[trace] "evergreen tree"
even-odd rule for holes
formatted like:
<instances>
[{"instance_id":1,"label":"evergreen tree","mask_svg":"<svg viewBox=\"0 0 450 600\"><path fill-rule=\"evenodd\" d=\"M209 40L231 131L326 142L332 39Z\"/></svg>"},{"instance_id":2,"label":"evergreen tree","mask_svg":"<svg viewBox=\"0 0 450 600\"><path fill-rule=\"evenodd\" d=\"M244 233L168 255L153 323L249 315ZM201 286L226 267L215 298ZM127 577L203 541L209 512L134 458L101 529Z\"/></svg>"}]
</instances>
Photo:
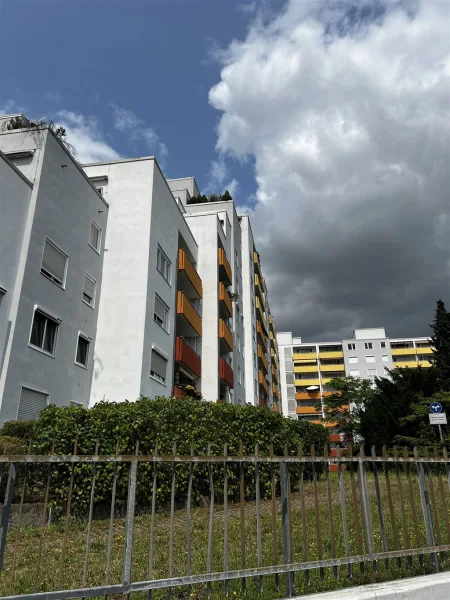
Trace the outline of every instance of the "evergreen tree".
<instances>
[{"instance_id":1,"label":"evergreen tree","mask_svg":"<svg viewBox=\"0 0 450 600\"><path fill-rule=\"evenodd\" d=\"M436 311L434 320L431 326L433 330L432 343L434 350L432 360L433 364L439 372L442 383L446 391L450 391L450 313L446 309L443 301L439 299L437 303Z\"/></svg>"},{"instance_id":2,"label":"evergreen tree","mask_svg":"<svg viewBox=\"0 0 450 600\"><path fill-rule=\"evenodd\" d=\"M232 200L232 196L230 194L228 190L226 190L224 194L221 196L221 200L224 201L228 201Z\"/></svg>"}]
</instances>

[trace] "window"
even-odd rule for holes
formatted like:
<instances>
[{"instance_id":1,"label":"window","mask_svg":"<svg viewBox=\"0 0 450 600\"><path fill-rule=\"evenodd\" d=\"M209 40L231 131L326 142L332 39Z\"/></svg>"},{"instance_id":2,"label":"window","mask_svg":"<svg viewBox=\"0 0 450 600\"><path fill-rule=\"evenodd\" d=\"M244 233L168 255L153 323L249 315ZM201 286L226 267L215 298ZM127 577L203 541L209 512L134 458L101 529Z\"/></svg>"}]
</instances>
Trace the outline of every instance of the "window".
<instances>
[{"instance_id":1,"label":"window","mask_svg":"<svg viewBox=\"0 0 450 600\"><path fill-rule=\"evenodd\" d=\"M366 350L369 349L373 349L373 346L372 342L368 342L364 344L364 346Z\"/></svg>"},{"instance_id":2,"label":"window","mask_svg":"<svg viewBox=\"0 0 450 600\"><path fill-rule=\"evenodd\" d=\"M51 355L54 355L56 344L57 333L59 325L58 321L50 317L38 309L35 309L30 338L30 345L43 351Z\"/></svg>"},{"instance_id":3,"label":"window","mask_svg":"<svg viewBox=\"0 0 450 600\"><path fill-rule=\"evenodd\" d=\"M17 416L17 420L22 421L34 420L38 418L41 411L47 406L48 394L43 393L26 387L22 387Z\"/></svg>"},{"instance_id":4,"label":"window","mask_svg":"<svg viewBox=\"0 0 450 600\"><path fill-rule=\"evenodd\" d=\"M50 279L62 288L65 284L67 261L68 256L47 238L45 241L44 250L41 267L41 273Z\"/></svg>"},{"instance_id":5,"label":"window","mask_svg":"<svg viewBox=\"0 0 450 600\"><path fill-rule=\"evenodd\" d=\"M101 186L100 186L96 188L99 193L99 194L103 196L104 194L104 190L105 188Z\"/></svg>"},{"instance_id":6,"label":"window","mask_svg":"<svg viewBox=\"0 0 450 600\"><path fill-rule=\"evenodd\" d=\"M241 351L241 340L239 334L237 334L237 349L240 353Z\"/></svg>"},{"instance_id":7,"label":"window","mask_svg":"<svg viewBox=\"0 0 450 600\"><path fill-rule=\"evenodd\" d=\"M376 376L377 374L377 370L375 369L368 369L368 376L371 377Z\"/></svg>"},{"instance_id":8,"label":"window","mask_svg":"<svg viewBox=\"0 0 450 600\"><path fill-rule=\"evenodd\" d=\"M6 293L6 290L4 288L0 287L0 306L2 302L2 300L3 298Z\"/></svg>"},{"instance_id":9,"label":"window","mask_svg":"<svg viewBox=\"0 0 450 600\"><path fill-rule=\"evenodd\" d=\"M356 357L349 357L349 364L357 364L358 362L358 358Z\"/></svg>"},{"instance_id":10,"label":"window","mask_svg":"<svg viewBox=\"0 0 450 600\"><path fill-rule=\"evenodd\" d=\"M254 368L257 368L257 358L256 353L257 352L253 351L253 360Z\"/></svg>"},{"instance_id":11,"label":"window","mask_svg":"<svg viewBox=\"0 0 450 600\"><path fill-rule=\"evenodd\" d=\"M79 334L76 353L75 363L80 366L87 367L89 351L90 342L86 337L81 334Z\"/></svg>"},{"instance_id":12,"label":"window","mask_svg":"<svg viewBox=\"0 0 450 600\"><path fill-rule=\"evenodd\" d=\"M156 350L152 349L151 360L151 366L150 375L161 383L165 384L166 382L167 359L160 354Z\"/></svg>"},{"instance_id":13,"label":"window","mask_svg":"<svg viewBox=\"0 0 450 600\"><path fill-rule=\"evenodd\" d=\"M356 344L354 343L348 343L348 350L356 350Z\"/></svg>"},{"instance_id":14,"label":"window","mask_svg":"<svg viewBox=\"0 0 450 600\"><path fill-rule=\"evenodd\" d=\"M85 405L81 402L77 401L70 401L70 406L75 407L82 407Z\"/></svg>"},{"instance_id":15,"label":"window","mask_svg":"<svg viewBox=\"0 0 450 600\"><path fill-rule=\"evenodd\" d=\"M256 329L254 324L252 324L253 335L253 339L256 340Z\"/></svg>"},{"instance_id":16,"label":"window","mask_svg":"<svg viewBox=\"0 0 450 600\"><path fill-rule=\"evenodd\" d=\"M155 294L154 320L160 326L167 332L169 331L169 309L165 303L161 300L159 296Z\"/></svg>"},{"instance_id":17,"label":"window","mask_svg":"<svg viewBox=\"0 0 450 600\"><path fill-rule=\"evenodd\" d=\"M101 228L92 219L91 221L89 239L89 245L100 254L101 240Z\"/></svg>"},{"instance_id":18,"label":"window","mask_svg":"<svg viewBox=\"0 0 450 600\"><path fill-rule=\"evenodd\" d=\"M375 357L376 356L366 356L366 363L374 363L376 362Z\"/></svg>"},{"instance_id":19,"label":"window","mask_svg":"<svg viewBox=\"0 0 450 600\"><path fill-rule=\"evenodd\" d=\"M385 362L389 362L389 356L387 355L382 355L382 361Z\"/></svg>"},{"instance_id":20,"label":"window","mask_svg":"<svg viewBox=\"0 0 450 600\"><path fill-rule=\"evenodd\" d=\"M238 383L241 384L242 382L242 377L241 368L242 367L238 366L237 371L238 379Z\"/></svg>"},{"instance_id":21,"label":"window","mask_svg":"<svg viewBox=\"0 0 450 600\"><path fill-rule=\"evenodd\" d=\"M157 268L164 278L170 285L171 282L171 263L167 256L158 244L157 255Z\"/></svg>"},{"instance_id":22,"label":"window","mask_svg":"<svg viewBox=\"0 0 450 600\"><path fill-rule=\"evenodd\" d=\"M85 276L82 300L87 304L93 308L95 300L96 282L90 275L86 273Z\"/></svg>"},{"instance_id":23,"label":"window","mask_svg":"<svg viewBox=\"0 0 450 600\"><path fill-rule=\"evenodd\" d=\"M255 393L256 397L258 394L258 384L257 379L254 379Z\"/></svg>"},{"instance_id":24,"label":"window","mask_svg":"<svg viewBox=\"0 0 450 600\"><path fill-rule=\"evenodd\" d=\"M386 342L381 342L380 344L381 348L386 348Z\"/></svg>"},{"instance_id":25,"label":"window","mask_svg":"<svg viewBox=\"0 0 450 600\"><path fill-rule=\"evenodd\" d=\"M294 374L292 373L286 373L286 384L289 385L294 385Z\"/></svg>"},{"instance_id":26,"label":"window","mask_svg":"<svg viewBox=\"0 0 450 600\"><path fill-rule=\"evenodd\" d=\"M350 370L350 376L355 377L359 377L360 375L360 371L358 370Z\"/></svg>"}]
</instances>

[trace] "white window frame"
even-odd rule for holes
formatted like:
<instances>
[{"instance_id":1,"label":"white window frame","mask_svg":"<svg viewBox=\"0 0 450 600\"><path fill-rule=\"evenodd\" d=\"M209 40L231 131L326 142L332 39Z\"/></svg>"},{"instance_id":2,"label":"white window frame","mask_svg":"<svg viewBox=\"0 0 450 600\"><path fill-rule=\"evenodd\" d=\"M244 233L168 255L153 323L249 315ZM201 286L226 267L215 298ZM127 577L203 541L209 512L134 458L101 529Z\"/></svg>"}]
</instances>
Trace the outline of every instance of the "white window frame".
<instances>
[{"instance_id":1,"label":"white window frame","mask_svg":"<svg viewBox=\"0 0 450 600\"><path fill-rule=\"evenodd\" d=\"M380 342L380 347L384 349L386 349L386 342Z\"/></svg>"},{"instance_id":2,"label":"white window frame","mask_svg":"<svg viewBox=\"0 0 450 600\"><path fill-rule=\"evenodd\" d=\"M157 250L157 270L163 277L168 284L171 285L172 277L172 263L160 245L158 243ZM166 261L167 269L167 277L164 271L159 268L159 262L160 256Z\"/></svg>"},{"instance_id":3,"label":"white window frame","mask_svg":"<svg viewBox=\"0 0 450 600\"><path fill-rule=\"evenodd\" d=\"M59 331L59 327L62 322L62 320L54 315L53 315L38 305L34 305L32 316L30 329L28 339L28 347L29 347L50 357L55 358ZM36 311L40 312L41 314L57 323L57 327L54 345L54 349L53 354L31 343L31 337L34 321ZM44 336L45 338L45 331Z\"/></svg>"},{"instance_id":4,"label":"white window frame","mask_svg":"<svg viewBox=\"0 0 450 600\"><path fill-rule=\"evenodd\" d=\"M367 369L368 377L373 377L377 376L377 370L376 368L374 369Z\"/></svg>"},{"instance_id":5,"label":"white window frame","mask_svg":"<svg viewBox=\"0 0 450 600\"><path fill-rule=\"evenodd\" d=\"M369 355L365 357L366 359L366 363L368 364L372 364L376 363L376 357L373 355ZM370 359L372 360L367 360Z\"/></svg>"},{"instance_id":6,"label":"white window frame","mask_svg":"<svg viewBox=\"0 0 450 600\"><path fill-rule=\"evenodd\" d=\"M358 362L358 357L349 357L348 360L349 364L358 364L359 360Z\"/></svg>"},{"instance_id":7,"label":"white window frame","mask_svg":"<svg viewBox=\"0 0 450 600\"><path fill-rule=\"evenodd\" d=\"M65 290L67 275L69 258L68 254L47 236L46 236L44 240L44 244L42 252L41 261L40 273L49 280L60 288ZM45 249L47 243L52 246L58 252L65 257L65 263L64 274L62 283L59 282L54 275L43 269L43 265L42 267L44 257Z\"/></svg>"},{"instance_id":8,"label":"white window frame","mask_svg":"<svg viewBox=\"0 0 450 600\"><path fill-rule=\"evenodd\" d=\"M356 370L350 370L350 376L355 377L360 377L360 370L358 369L354 369Z\"/></svg>"},{"instance_id":9,"label":"white window frame","mask_svg":"<svg viewBox=\"0 0 450 600\"><path fill-rule=\"evenodd\" d=\"M100 255L101 251L102 237L102 229L98 223L93 219L91 218L89 229L88 243L91 248ZM97 248L91 244L91 227L93 226L97 229L99 233L98 240L98 248Z\"/></svg>"},{"instance_id":10,"label":"white window frame","mask_svg":"<svg viewBox=\"0 0 450 600\"><path fill-rule=\"evenodd\" d=\"M150 372L149 377L167 388L167 370L168 366L169 358L164 352L154 345L153 344L151 348L150 361ZM166 361L166 376L163 382L163 378L152 371L152 357L153 351Z\"/></svg>"},{"instance_id":11,"label":"white window frame","mask_svg":"<svg viewBox=\"0 0 450 600\"><path fill-rule=\"evenodd\" d=\"M170 309L161 297L156 293L155 292L154 301L154 319L153 319L156 324L167 333L169 334L170 326L170 321L169 317L170 313ZM161 324L155 319L156 314L155 310L156 304L156 299L158 299L164 307L165 311L165 323Z\"/></svg>"},{"instance_id":12,"label":"white window frame","mask_svg":"<svg viewBox=\"0 0 450 600\"><path fill-rule=\"evenodd\" d=\"M80 331L79 331L77 336L77 340L75 354L74 364L78 366L87 370L88 368L90 352L90 348L92 340L89 336ZM83 364L78 362L77 360L78 346L80 337L84 339L88 344L88 350L87 354L86 365Z\"/></svg>"},{"instance_id":13,"label":"white window frame","mask_svg":"<svg viewBox=\"0 0 450 600\"><path fill-rule=\"evenodd\" d=\"M366 342L364 345L365 349L368 350L372 350L373 348L373 343L371 342Z\"/></svg>"},{"instance_id":14,"label":"white window frame","mask_svg":"<svg viewBox=\"0 0 450 600\"><path fill-rule=\"evenodd\" d=\"M2 302L2 301L7 292L8 291L4 288L0 286L0 307Z\"/></svg>"},{"instance_id":15,"label":"white window frame","mask_svg":"<svg viewBox=\"0 0 450 600\"><path fill-rule=\"evenodd\" d=\"M85 274L85 278L88 278L94 285L94 291L93 300L92 304L88 303L84 298L84 280L83 282L82 301L91 308L94 309L95 307L96 296L97 288L97 280L95 279L86 271Z\"/></svg>"},{"instance_id":16,"label":"white window frame","mask_svg":"<svg viewBox=\"0 0 450 600\"><path fill-rule=\"evenodd\" d=\"M387 355L382 355L382 362L389 362L389 355L385 354Z\"/></svg>"},{"instance_id":17,"label":"white window frame","mask_svg":"<svg viewBox=\"0 0 450 600\"><path fill-rule=\"evenodd\" d=\"M356 350L356 344L354 343L348 343L348 350Z\"/></svg>"}]
</instances>

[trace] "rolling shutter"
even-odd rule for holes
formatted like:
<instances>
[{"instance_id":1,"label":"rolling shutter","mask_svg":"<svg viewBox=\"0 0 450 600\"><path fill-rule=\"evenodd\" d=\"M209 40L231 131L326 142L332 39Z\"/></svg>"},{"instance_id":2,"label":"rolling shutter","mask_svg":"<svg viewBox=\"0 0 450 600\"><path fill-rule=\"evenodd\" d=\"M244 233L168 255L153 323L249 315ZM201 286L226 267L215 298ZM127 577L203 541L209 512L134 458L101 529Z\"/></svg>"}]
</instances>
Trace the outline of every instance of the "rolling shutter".
<instances>
[{"instance_id":1,"label":"rolling shutter","mask_svg":"<svg viewBox=\"0 0 450 600\"><path fill-rule=\"evenodd\" d=\"M22 386L22 388L17 418L19 420L33 420L38 418L41 411L46 407L48 395Z\"/></svg>"}]
</instances>

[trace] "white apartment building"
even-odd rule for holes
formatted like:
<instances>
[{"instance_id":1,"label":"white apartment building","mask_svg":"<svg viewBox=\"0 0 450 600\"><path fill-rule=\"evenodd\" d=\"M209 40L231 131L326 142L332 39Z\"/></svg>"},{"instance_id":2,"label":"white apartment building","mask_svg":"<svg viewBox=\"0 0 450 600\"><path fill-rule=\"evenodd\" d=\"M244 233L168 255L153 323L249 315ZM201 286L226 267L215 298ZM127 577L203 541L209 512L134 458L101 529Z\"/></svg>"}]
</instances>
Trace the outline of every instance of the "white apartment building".
<instances>
[{"instance_id":1,"label":"white apartment building","mask_svg":"<svg viewBox=\"0 0 450 600\"><path fill-rule=\"evenodd\" d=\"M6 130L4 126L13 115L0 119L0 421L36 418L47 404L65 405L81 403L87 406L90 394L103 264L104 233L107 225L108 205L54 133L48 128Z\"/></svg>"},{"instance_id":2,"label":"white apartment building","mask_svg":"<svg viewBox=\"0 0 450 600\"><path fill-rule=\"evenodd\" d=\"M118 402L126 400L135 401L140 397L171 396L175 383L188 383L200 387L202 343L202 322L201 313L202 283L196 271L198 246L184 218L183 204L176 201L154 157L121 160L84 165L84 171L101 192L110 205L109 223L106 234L103 284L94 361L94 371L90 404L94 404L102 400Z\"/></svg>"}]
</instances>

